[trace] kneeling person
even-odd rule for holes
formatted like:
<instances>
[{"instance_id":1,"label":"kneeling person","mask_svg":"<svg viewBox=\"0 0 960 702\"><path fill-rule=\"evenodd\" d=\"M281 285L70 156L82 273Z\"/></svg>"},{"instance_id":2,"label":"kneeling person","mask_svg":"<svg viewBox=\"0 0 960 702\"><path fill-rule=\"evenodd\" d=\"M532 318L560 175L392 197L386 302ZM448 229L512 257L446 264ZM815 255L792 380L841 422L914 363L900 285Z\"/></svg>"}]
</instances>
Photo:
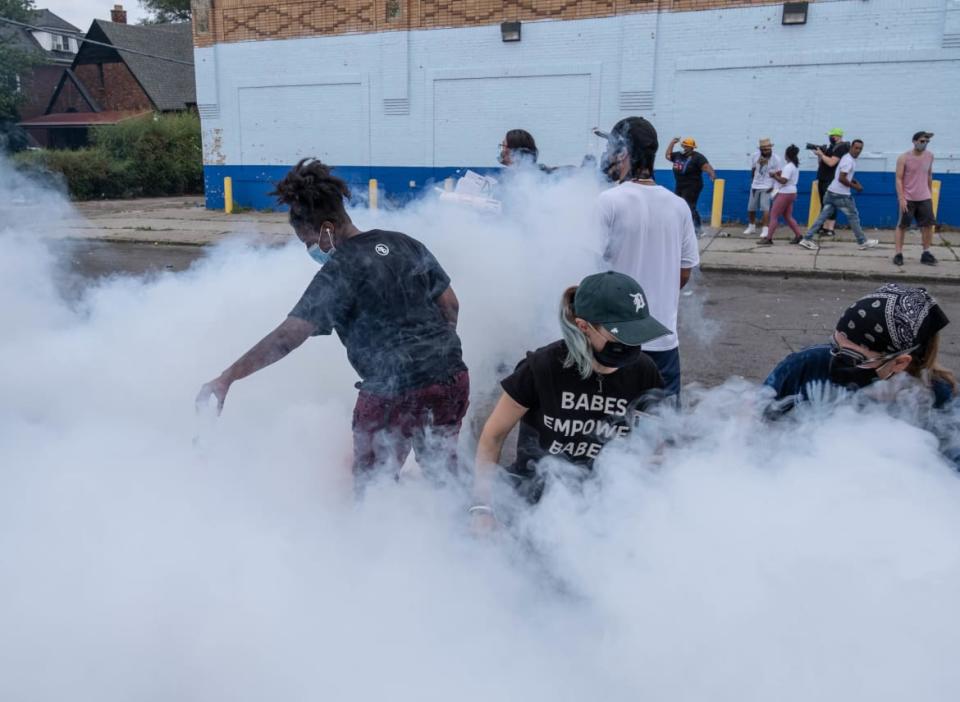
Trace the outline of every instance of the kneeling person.
<instances>
[{"instance_id":1,"label":"kneeling person","mask_svg":"<svg viewBox=\"0 0 960 702\"><path fill-rule=\"evenodd\" d=\"M661 396L664 383L655 363L641 351L641 344L671 333L650 315L644 291L633 278L613 271L592 275L563 293L559 318L564 338L529 354L501 384L504 392L484 427L478 444L472 513L480 520L492 520L492 490L503 445L512 429L520 422L516 461L507 471L507 477L530 503L539 500L544 485L537 472L537 462L552 455L579 466L586 477L606 441L629 434L632 415L646 401Z\"/></svg>"}]
</instances>

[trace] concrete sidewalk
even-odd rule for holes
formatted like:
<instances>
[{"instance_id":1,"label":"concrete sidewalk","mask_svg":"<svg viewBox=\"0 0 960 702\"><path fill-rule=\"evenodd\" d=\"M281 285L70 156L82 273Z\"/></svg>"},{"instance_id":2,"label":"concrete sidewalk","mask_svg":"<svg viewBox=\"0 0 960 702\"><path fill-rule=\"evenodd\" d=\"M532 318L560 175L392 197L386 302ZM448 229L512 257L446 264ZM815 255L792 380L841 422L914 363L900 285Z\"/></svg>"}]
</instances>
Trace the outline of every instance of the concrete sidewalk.
<instances>
[{"instance_id":1,"label":"concrete sidewalk","mask_svg":"<svg viewBox=\"0 0 960 702\"><path fill-rule=\"evenodd\" d=\"M868 237L880 239L880 247L865 251L858 250L852 234L845 229L834 239L823 239L818 253L791 244L792 234L786 227L779 228L774 246L758 246L756 236L742 236L743 225L728 224L721 229L723 236L707 227L700 242L702 270L792 276L843 278L863 278L888 281L960 283L960 231L935 234L934 255L940 260L937 266L920 265L919 232L908 232L904 267L892 265L894 232L890 230L867 230ZM61 238L185 245L204 245L222 241L232 236L247 234L268 242L285 242L291 234L285 213L247 212L231 215L204 209L202 197L89 202L76 204L78 217L64 222L64 226L48 234Z\"/></svg>"}]
</instances>

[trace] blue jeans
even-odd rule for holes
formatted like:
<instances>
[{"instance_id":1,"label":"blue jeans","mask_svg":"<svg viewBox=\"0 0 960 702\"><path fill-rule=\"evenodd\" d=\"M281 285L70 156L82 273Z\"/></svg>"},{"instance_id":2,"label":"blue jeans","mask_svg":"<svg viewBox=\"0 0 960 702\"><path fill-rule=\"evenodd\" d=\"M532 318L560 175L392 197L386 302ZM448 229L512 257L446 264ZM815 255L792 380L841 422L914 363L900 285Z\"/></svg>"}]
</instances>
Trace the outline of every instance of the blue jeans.
<instances>
[{"instance_id":1,"label":"blue jeans","mask_svg":"<svg viewBox=\"0 0 960 702\"><path fill-rule=\"evenodd\" d=\"M846 216L859 244L863 244L867 240L860 225L859 214L852 196L848 195L842 195L827 191L820 214L816 220L807 232L804 238L811 241L815 233L827 219L836 219L836 212L841 212Z\"/></svg>"},{"instance_id":2,"label":"blue jeans","mask_svg":"<svg viewBox=\"0 0 960 702\"><path fill-rule=\"evenodd\" d=\"M644 351L656 364L665 384L664 391L667 396L678 396L681 389L681 375L680 356L678 347L667 351Z\"/></svg>"}]
</instances>

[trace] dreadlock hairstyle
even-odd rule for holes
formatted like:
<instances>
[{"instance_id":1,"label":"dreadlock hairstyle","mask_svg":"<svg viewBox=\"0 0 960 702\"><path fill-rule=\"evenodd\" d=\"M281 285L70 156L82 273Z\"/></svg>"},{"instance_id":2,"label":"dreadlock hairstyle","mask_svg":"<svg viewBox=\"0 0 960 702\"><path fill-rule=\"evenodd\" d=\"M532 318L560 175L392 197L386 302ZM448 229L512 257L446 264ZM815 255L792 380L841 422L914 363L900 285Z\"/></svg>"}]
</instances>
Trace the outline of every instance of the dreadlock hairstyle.
<instances>
[{"instance_id":1,"label":"dreadlock hairstyle","mask_svg":"<svg viewBox=\"0 0 960 702\"><path fill-rule=\"evenodd\" d=\"M630 162L630 171L627 177L646 179L653 177L654 163L659 146L657 132L653 125L644 118L635 116L622 119L612 128L609 139L614 148L614 152L626 149Z\"/></svg>"},{"instance_id":2,"label":"dreadlock hairstyle","mask_svg":"<svg viewBox=\"0 0 960 702\"><path fill-rule=\"evenodd\" d=\"M327 221L339 224L348 219L343 200L352 197L349 188L343 180L331 174L330 168L315 158L305 158L299 162L276 184L274 191L269 194L276 197L279 203L289 205L291 225L296 226L305 224L318 229L322 222Z\"/></svg>"}]
</instances>

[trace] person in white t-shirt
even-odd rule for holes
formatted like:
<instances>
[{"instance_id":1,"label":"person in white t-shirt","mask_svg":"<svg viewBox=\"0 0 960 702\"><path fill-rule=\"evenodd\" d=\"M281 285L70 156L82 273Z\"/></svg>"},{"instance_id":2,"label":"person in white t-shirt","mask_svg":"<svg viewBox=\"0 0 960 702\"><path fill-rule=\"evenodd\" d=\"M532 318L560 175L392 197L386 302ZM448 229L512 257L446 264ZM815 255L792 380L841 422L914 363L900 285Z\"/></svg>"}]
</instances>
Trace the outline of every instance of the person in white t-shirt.
<instances>
[{"instance_id":1,"label":"person in white t-shirt","mask_svg":"<svg viewBox=\"0 0 960 702\"><path fill-rule=\"evenodd\" d=\"M778 227L780 217L782 216L795 235L792 243L797 244L802 238L802 233L797 222L792 215L793 206L797 196L797 188L799 176L799 147L792 144L785 150L784 158L785 164L780 172L770 174L776 183L769 218L769 233L760 239L760 244L772 245L774 235Z\"/></svg>"},{"instance_id":2,"label":"person in white t-shirt","mask_svg":"<svg viewBox=\"0 0 960 702\"><path fill-rule=\"evenodd\" d=\"M669 394L680 394L681 378L677 324L680 290L688 282L692 269L700 263L697 240L689 206L682 198L653 181L653 168L658 148L657 132L651 123L640 117L629 117L618 122L608 136L608 146L601 165L603 172L612 173L620 184L600 194L598 205L601 227L606 239L605 261L613 270L630 276L639 282L646 292L652 314L670 330L670 334L643 345L643 350L655 361L665 382L665 391Z\"/></svg>"},{"instance_id":3,"label":"person in white t-shirt","mask_svg":"<svg viewBox=\"0 0 960 702\"><path fill-rule=\"evenodd\" d=\"M760 234L761 238L767 237L771 196L775 183L771 174L781 171L783 164L780 159L773 151L773 144L769 138L760 138L757 151L751 157L751 167L752 179L750 195L748 202L748 219L749 223L743 234L750 235L756 233L756 214L758 210L762 212L761 219L762 229Z\"/></svg>"},{"instance_id":4,"label":"person in white t-shirt","mask_svg":"<svg viewBox=\"0 0 960 702\"><path fill-rule=\"evenodd\" d=\"M828 188L820 214L799 244L805 248L815 251L820 247L812 240L815 234L826 220L835 218L838 211L846 215L861 250L876 247L879 242L875 239L867 239L861 228L858 210L850 191L862 192L863 188L854 176L856 169L856 161L863 149L863 140L856 139L851 142L850 151L843 156L837 167L834 179Z\"/></svg>"}]
</instances>

